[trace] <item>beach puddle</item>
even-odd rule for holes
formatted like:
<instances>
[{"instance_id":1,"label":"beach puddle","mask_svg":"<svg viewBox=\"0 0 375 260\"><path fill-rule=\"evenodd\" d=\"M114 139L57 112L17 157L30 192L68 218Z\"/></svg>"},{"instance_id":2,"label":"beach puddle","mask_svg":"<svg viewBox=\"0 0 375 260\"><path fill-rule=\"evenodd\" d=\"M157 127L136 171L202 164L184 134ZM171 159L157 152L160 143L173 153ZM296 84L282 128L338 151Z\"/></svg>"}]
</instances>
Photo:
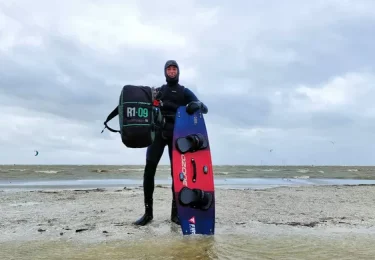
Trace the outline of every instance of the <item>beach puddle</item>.
<instances>
[{"instance_id":1,"label":"beach puddle","mask_svg":"<svg viewBox=\"0 0 375 260\"><path fill-rule=\"evenodd\" d=\"M102 243L89 243L65 242L61 241L55 242L42 241L9 243L0 244L0 259L32 259L36 260L43 259L53 260L58 259L66 259L95 260L104 259L108 260L127 259L260 259L287 259L302 260L362 259L373 259L375 252L375 236L360 235L348 235L332 237L302 236L272 236L230 235L216 235L212 237L182 237L177 235L153 237L146 239L100 242Z\"/></svg>"}]
</instances>

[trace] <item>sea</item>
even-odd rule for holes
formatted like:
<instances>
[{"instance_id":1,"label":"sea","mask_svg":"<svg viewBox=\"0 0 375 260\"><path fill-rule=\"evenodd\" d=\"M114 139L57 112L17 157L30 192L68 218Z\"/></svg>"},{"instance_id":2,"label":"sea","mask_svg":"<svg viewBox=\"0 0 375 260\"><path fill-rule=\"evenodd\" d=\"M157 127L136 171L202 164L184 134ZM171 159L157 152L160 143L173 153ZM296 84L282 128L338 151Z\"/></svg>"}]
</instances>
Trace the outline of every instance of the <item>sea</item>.
<instances>
[{"instance_id":1,"label":"sea","mask_svg":"<svg viewBox=\"0 0 375 260\"><path fill-rule=\"evenodd\" d=\"M171 236L152 237L142 240L110 242L83 246L75 243L38 241L25 244L13 243L0 244L1 255L7 259L165 259L296 259L318 259L322 260L341 259L374 259L375 251L375 236L365 232L345 234L338 232L336 236L332 236L322 233L310 231L307 235L292 229L289 233L274 235L250 234L242 234L234 231L230 234L216 234L208 238L196 237L183 238L177 231ZM0 165L0 190L8 192L31 189L80 188L95 188L141 186L144 169L144 165ZM219 188L237 188L244 189L269 188L281 186L306 185L318 185L375 184L375 166L269 166L224 165L214 166L215 186ZM157 170L156 177L156 184L165 185L171 185L170 167L166 165L160 165Z\"/></svg>"},{"instance_id":2,"label":"sea","mask_svg":"<svg viewBox=\"0 0 375 260\"><path fill-rule=\"evenodd\" d=\"M8 190L13 189L58 188L86 188L93 187L98 188L113 187L136 186L142 185L142 181L144 169L144 165L0 165L0 188ZM222 165L213 167L216 188L262 188L282 186L303 185L321 185L368 184L375 184L375 166L270 166ZM157 170L154 182L158 185L171 185L171 170L169 165L160 165Z\"/></svg>"}]
</instances>

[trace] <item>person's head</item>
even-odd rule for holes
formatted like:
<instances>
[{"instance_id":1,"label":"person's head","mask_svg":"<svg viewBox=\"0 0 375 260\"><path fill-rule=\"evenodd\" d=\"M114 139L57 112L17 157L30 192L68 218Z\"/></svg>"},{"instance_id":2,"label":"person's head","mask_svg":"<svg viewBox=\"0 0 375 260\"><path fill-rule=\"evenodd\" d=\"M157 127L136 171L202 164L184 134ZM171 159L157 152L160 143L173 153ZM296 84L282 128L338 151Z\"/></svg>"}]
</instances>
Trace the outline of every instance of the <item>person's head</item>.
<instances>
[{"instance_id":1,"label":"person's head","mask_svg":"<svg viewBox=\"0 0 375 260\"><path fill-rule=\"evenodd\" d=\"M176 61L174 60L168 60L165 64L164 68L164 72L166 79L167 82L170 83L178 83L179 79L179 67Z\"/></svg>"}]
</instances>

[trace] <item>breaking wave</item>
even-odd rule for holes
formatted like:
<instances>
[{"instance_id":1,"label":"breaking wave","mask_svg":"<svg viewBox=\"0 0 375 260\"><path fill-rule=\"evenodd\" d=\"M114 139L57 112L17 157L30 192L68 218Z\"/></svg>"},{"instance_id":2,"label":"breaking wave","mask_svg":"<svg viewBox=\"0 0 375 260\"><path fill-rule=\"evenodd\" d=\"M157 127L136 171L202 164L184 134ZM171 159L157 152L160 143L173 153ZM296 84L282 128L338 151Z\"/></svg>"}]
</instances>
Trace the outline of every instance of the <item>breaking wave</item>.
<instances>
[{"instance_id":1,"label":"breaking wave","mask_svg":"<svg viewBox=\"0 0 375 260\"><path fill-rule=\"evenodd\" d=\"M62 171L52 170L37 170L33 172L38 173L42 173L51 174L55 174L60 172Z\"/></svg>"},{"instance_id":2,"label":"breaking wave","mask_svg":"<svg viewBox=\"0 0 375 260\"><path fill-rule=\"evenodd\" d=\"M229 173L230 172L222 171L218 171L213 173L216 175L228 175Z\"/></svg>"},{"instance_id":3,"label":"breaking wave","mask_svg":"<svg viewBox=\"0 0 375 260\"><path fill-rule=\"evenodd\" d=\"M308 179L311 177L307 175L302 175L304 176L295 176L292 178L297 179Z\"/></svg>"}]
</instances>

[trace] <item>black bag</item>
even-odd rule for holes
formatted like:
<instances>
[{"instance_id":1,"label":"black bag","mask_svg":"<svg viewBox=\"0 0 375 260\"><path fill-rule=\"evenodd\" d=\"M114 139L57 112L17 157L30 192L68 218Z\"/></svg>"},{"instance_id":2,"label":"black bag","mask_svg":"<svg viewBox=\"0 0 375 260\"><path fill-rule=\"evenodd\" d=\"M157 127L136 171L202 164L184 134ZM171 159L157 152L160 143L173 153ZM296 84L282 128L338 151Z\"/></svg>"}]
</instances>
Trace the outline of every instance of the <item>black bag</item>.
<instances>
[{"instance_id":1,"label":"black bag","mask_svg":"<svg viewBox=\"0 0 375 260\"><path fill-rule=\"evenodd\" d=\"M153 92L151 87L143 86L125 85L120 93L119 104L109 115L104 123L105 127L106 128L113 132L118 132L121 134L121 138L124 145L130 148L142 148L150 146L154 140L156 130L161 126L162 118L159 106L159 102L153 98ZM120 130L115 130L107 126L107 123L117 115L119 115L119 120Z\"/></svg>"}]
</instances>

